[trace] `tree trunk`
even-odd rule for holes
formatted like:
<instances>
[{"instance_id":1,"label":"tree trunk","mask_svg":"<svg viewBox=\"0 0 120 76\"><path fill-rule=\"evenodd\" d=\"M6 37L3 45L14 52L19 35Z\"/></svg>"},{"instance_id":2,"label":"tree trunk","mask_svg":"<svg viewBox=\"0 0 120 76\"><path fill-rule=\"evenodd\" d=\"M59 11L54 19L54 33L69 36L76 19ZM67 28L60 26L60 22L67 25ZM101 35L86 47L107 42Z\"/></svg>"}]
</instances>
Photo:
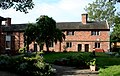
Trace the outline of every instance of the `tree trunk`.
<instances>
[{"instance_id":1,"label":"tree trunk","mask_svg":"<svg viewBox=\"0 0 120 76\"><path fill-rule=\"evenodd\" d=\"M43 48L44 44L41 44L39 45L40 51L44 49Z\"/></svg>"},{"instance_id":2,"label":"tree trunk","mask_svg":"<svg viewBox=\"0 0 120 76\"><path fill-rule=\"evenodd\" d=\"M29 50L29 44L27 44L27 53Z\"/></svg>"},{"instance_id":3,"label":"tree trunk","mask_svg":"<svg viewBox=\"0 0 120 76\"><path fill-rule=\"evenodd\" d=\"M49 44L50 43L46 42L46 47L48 53L49 51Z\"/></svg>"},{"instance_id":4,"label":"tree trunk","mask_svg":"<svg viewBox=\"0 0 120 76\"><path fill-rule=\"evenodd\" d=\"M59 46L60 44L59 49L61 53L61 42L59 42Z\"/></svg>"}]
</instances>

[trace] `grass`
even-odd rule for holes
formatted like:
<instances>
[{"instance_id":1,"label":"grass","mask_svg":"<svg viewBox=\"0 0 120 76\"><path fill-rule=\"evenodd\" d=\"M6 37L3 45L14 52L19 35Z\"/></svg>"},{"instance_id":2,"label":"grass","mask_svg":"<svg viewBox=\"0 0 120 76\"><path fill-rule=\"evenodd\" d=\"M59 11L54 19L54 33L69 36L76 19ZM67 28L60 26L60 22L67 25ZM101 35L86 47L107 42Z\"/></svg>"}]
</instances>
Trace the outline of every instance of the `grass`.
<instances>
[{"instance_id":1,"label":"grass","mask_svg":"<svg viewBox=\"0 0 120 76\"><path fill-rule=\"evenodd\" d=\"M99 76L120 76L120 65L116 65L112 66L107 67L109 68L101 69L99 71Z\"/></svg>"},{"instance_id":2,"label":"grass","mask_svg":"<svg viewBox=\"0 0 120 76\"><path fill-rule=\"evenodd\" d=\"M103 68L110 66L116 65L120 65L120 57L111 56L106 54L107 53L97 53L96 56L97 54L96 61L97 59L96 64L97 62L98 67Z\"/></svg>"},{"instance_id":3,"label":"grass","mask_svg":"<svg viewBox=\"0 0 120 76\"><path fill-rule=\"evenodd\" d=\"M105 53L96 53L96 57L97 55L96 59L96 63L99 68L99 76L120 76L120 57L111 56ZM64 58L71 55L75 56L81 54L86 55L90 55L90 53L83 52L85 53L81 52L83 53L79 52L69 52L67 53L52 53L44 54L45 61L46 60L48 61L46 62L52 63L55 61L53 60Z\"/></svg>"},{"instance_id":4,"label":"grass","mask_svg":"<svg viewBox=\"0 0 120 76\"><path fill-rule=\"evenodd\" d=\"M43 55L46 61L46 62L51 63L53 63L55 60L68 57L69 56L76 56L80 54L89 55L90 55L90 53L82 52L81 53L75 52L53 52L55 53L51 53L43 54Z\"/></svg>"}]
</instances>

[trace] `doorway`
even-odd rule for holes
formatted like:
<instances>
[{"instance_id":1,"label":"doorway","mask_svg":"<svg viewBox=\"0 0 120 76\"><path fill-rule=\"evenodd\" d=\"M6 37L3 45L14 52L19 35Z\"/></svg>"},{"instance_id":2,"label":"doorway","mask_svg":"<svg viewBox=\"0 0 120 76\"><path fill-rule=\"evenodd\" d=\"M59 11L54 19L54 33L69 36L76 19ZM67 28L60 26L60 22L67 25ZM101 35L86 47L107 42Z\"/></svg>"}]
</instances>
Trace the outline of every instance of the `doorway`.
<instances>
[{"instance_id":1,"label":"doorway","mask_svg":"<svg viewBox=\"0 0 120 76\"><path fill-rule=\"evenodd\" d=\"M85 44L85 52L89 52L89 44Z\"/></svg>"},{"instance_id":2,"label":"doorway","mask_svg":"<svg viewBox=\"0 0 120 76\"><path fill-rule=\"evenodd\" d=\"M82 49L82 44L78 44L78 51L79 53Z\"/></svg>"}]
</instances>

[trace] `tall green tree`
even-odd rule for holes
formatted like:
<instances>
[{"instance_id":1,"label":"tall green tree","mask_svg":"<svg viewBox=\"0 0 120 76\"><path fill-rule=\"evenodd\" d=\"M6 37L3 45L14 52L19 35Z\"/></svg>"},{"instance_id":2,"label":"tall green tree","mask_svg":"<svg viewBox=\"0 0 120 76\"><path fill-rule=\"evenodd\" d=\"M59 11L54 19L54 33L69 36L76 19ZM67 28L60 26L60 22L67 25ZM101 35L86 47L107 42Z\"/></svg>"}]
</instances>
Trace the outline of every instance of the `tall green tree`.
<instances>
[{"instance_id":1,"label":"tall green tree","mask_svg":"<svg viewBox=\"0 0 120 76\"><path fill-rule=\"evenodd\" d=\"M92 3L89 3L87 7L85 7L85 11L88 13L90 21L91 20L92 21L96 20L94 21L100 21L107 20L110 26L114 25L113 24L113 22L115 15L116 8L115 7L116 2L115 1L101 0L96 0Z\"/></svg>"},{"instance_id":2,"label":"tall green tree","mask_svg":"<svg viewBox=\"0 0 120 76\"><path fill-rule=\"evenodd\" d=\"M117 46L117 42L120 42L120 14L116 14L118 15L115 17L114 23L114 27L112 33L110 35L110 39L111 43L114 43L113 50L114 51L116 51Z\"/></svg>"},{"instance_id":3,"label":"tall green tree","mask_svg":"<svg viewBox=\"0 0 120 76\"><path fill-rule=\"evenodd\" d=\"M57 41L63 42L62 41L64 38L65 40L65 35L58 29L56 27L56 21L53 19L45 15L40 16L36 21L38 22L36 22L39 29L40 27L41 31L40 40L41 38L43 42L45 42L47 50L48 52L49 50L49 46L51 42L53 42L57 43Z\"/></svg>"},{"instance_id":4,"label":"tall green tree","mask_svg":"<svg viewBox=\"0 0 120 76\"><path fill-rule=\"evenodd\" d=\"M26 28L24 33L25 45L27 48L27 52L29 49L29 44L32 44L30 43L35 42L38 34L37 31L38 33L38 29L36 25L34 24L30 24L32 23L28 24L27 28Z\"/></svg>"},{"instance_id":5,"label":"tall green tree","mask_svg":"<svg viewBox=\"0 0 120 76\"><path fill-rule=\"evenodd\" d=\"M28 10L31 10L34 6L34 4L32 0L0 0L0 8L2 8L4 10L14 7L13 8L17 10L15 11L18 11L28 13Z\"/></svg>"},{"instance_id":6,"label":"tall green tree","mask_svg":"<svg viewBox=\"0 0 120 76\"><path fill-rule=\"evenodd\" d=\"M114 26L113 30L111 34L111 41L114 42L120 42L120 14L118 14L115 18L114 22Z\"/></svg>"}]
</instances>

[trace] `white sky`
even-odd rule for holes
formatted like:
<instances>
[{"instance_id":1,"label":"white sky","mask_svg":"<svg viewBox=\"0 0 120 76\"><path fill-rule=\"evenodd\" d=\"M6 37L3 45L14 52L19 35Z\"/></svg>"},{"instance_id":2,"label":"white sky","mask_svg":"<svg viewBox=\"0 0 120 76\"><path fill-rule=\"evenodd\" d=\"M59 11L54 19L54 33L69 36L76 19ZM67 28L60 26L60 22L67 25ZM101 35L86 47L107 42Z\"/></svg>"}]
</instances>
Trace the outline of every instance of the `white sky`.
<instances>
[{"instance_id":1,"label":"white sky","mask_svg":"<svg viewBox=\"0 0 120 76\"><path fill-rule=\"evenodd\" d=\"M36 21L36 17L37 18L41 15L48 15L48 16L53 18L53 19L57 21L55 22L76 22L81 21L81 14L83 13L87 13L84 10L85 6L87 6L87 4L92 2L93 1L95 0L33 0L35 4L35 6L31 11L30 9L28 14L27 14L17 11L17 12L13 9L4 10L0 9L0 16L4 17L8 17L12 18L12 24L17 24L26 23L30 22L28 23L33 23Z\"/></svg>"}]
</instances>

